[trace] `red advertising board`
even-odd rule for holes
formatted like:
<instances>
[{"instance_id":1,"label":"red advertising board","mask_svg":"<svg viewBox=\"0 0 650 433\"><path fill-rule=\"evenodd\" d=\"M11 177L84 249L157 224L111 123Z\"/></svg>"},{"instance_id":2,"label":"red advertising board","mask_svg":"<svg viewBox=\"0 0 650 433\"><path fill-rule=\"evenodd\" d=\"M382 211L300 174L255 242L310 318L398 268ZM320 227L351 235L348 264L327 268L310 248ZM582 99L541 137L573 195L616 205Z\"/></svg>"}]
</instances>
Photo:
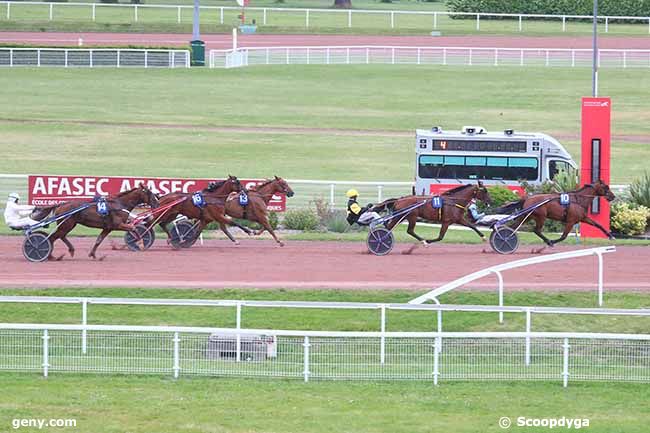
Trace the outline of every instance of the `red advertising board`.
<instances>
[{"instance_id":1,"label":"red advertising board","mask_svg":"<svg viewBox=\"0 0 650 433\"><path fill-rule=\"evenodd\" d=\"M611 98L604 98L582 97L582 104L581 167L580 180L581 186L602 179L605 183L610 184L610 132ZM610 209L609 202L601 197L597 197L589 210L589 217L596 221L608 230L610 229ZM580 228L581 236L603 238L606 237L600 230L590 225L582 223Z\"/></svg>"},{"instance_id":2,"label":"red advertising board","mask_svg":"<svg viewBox=\"0 0 650 433\"><path fill-rule=\"evenodd\" d=\"M57 204L64 201L92 199L95 195L111 195L134 188L142 182L155 193L163 195L173 192L192 192L204 189L215 179L193 179L171 178L94 176L29 175L28 179L29 195L28 199L30 204L37 206L48 206ZM286 210L286 196L282 194L273 196L267 207L271 211L281 212ZM255 185L263 182L263 180L241 180L243 186L250 188Z\"/></svg>"}]
</instances>

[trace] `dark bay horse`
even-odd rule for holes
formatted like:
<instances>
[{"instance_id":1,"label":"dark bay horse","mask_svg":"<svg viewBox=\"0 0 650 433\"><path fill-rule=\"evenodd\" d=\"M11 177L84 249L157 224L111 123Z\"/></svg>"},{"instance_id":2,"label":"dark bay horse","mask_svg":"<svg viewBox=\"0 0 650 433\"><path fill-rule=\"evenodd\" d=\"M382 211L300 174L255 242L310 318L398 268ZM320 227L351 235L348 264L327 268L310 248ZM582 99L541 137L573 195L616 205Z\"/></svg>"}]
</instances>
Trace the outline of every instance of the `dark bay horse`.
<instances>
[{"instance_id":1,"label":"dark bay horse","mask_svg":"<svg viewBox=\"0 0 650 433\"><path fill-rule=\"evenodd\" d=\"M475 232L485 241L485 237L472 222L467 219L467 208L470 202L474 198L487 204L491 204L491 197L486 189L480 181L477 185L465 184L445 192L441 196L443 205L438 209L434 208L432 202L436 196L408 196L400 198L387 200L373 207L372 210L378 212L386 209L390 209L395 212L413 205L419 202L426 202L421 206L416 208L407 214L405 218L408 222L407 233L425 245L443 240L447 230L451 224L459 224L470 228ZM428 222L436 222L441 224L439 235L436 239L425 240L414 231L418 218ZM403 219L394 218L387 223L387 229L391 229Z\"/></svg>"},{"instance_id":2,"label":"dark bay horse","mask_svg":"<svg viewBox=\"0 0 650 433\"><path fill-rule=\"evenodd\" d=\"M583 222L596 227L611 239L615 239L610 232L588 216L588 209L595 197L602 197L611 202L615 197L608 185L599 180L593 184L587 184L575 191L566 193L569 199L569 205L560 204L560 193L550 194L535 194L505 205L494 212L499 213L510 213L545 202L529 214L513 221L512 226L520 226L526 219L531 218L535 223L534 233L544 241L546 245L551 246L566 239L576 223ZM555 240L549 239L541 232L546 218L565 223L565 227L561 237Z\"/></svg>"},{"instance_id":3,"label":"dark bay horse","mask_svg":"<svg viewBox=\"0 0 650 433\"><path fill-rule=\"evenodd\" d=\"M226 213L230 216L235 218L244 219L259 223L263 228L254 234L258 235L267 230L274 239L281 247L285 245L276 235L268 220L268 213L267 206L272 197L276 194L281 193L286 194L287 197L291 197L295 194L286 181L276 175L274 179L270 179L248 191L248 205L242 206L239 201L239 195L235 193L231 194L226 200Z\"/></svg>"},{"instance_id":4,"label":"dark bay horse","mask_svg":"<svg viewBox=\"0 0 650 433\"><path fill-rule=\"evenodd\" d=\"M168 194L160 198L160 206L164 206L180 199L181 201L169 208L157 222L170 239L171 235L167 226L180 214L192 219L198 220L199 224L197 233L200 233L208 223L215 221L219 224L220 228L228 237L233 242L238 244L237 240L228 231L227 226L236 226L245 232L250 235L251 231L247 228L237 223L225 215L225 201L229 194L238 192L242 190L242 186L238 178L230 174L226 180L212 183L206 188L201 191L205 201L205 206L201 208L193 204L192 197L193 193L184 193L180 192Z\"/></svg>"},{"instance_id":5,"label":"dark bay horse","mask_svg":"<svg viewBox=\"0 0 650 433\"><path fill-rule=\"evenodd\" d=\"M158 201L154 193L141 183L138 187L106 198L108 215L103 216L98 213L95 203L85 209L70 216L59 222L56 231L50 236L50 240L53 244L57 239L61 239L67 246L70 256L74 257L75 248L67 238L67 234L78 224L102 230L89 254L91 258L96 259L96 250L108 234L114 230L131 231L134 227L128 221L134 208L142 203L154 207L158 207ZM54 216L59 215L72 210L84 204L84 202L76 201L69 201L53 207L39 209L42 214L54 210ZM64 255L60 255L56 260L61 260ZM50 259L55 258L50 255Z\"/></svg>"}]
</instances>

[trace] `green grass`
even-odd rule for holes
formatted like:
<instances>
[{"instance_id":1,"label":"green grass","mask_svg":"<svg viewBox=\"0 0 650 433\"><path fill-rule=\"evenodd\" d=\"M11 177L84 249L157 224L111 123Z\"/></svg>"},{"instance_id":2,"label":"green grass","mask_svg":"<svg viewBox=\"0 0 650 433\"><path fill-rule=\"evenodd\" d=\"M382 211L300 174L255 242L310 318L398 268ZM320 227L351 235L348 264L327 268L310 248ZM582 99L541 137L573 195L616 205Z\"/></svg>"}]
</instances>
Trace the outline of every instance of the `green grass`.
<instances>
[{"instance_id":1,"label":"green grass","mask_svg":"<svg viewBox=\"0 0 650 433\"><path fill-rule=\"evenodd\" d=\"M363 432L420 433L437 431L470 432L499 432L498 419L503 416L590 418L590 425L586 431L607 433L622 432L628 433L645 432L650 419L648 412L639 409L650 397L647 385L619 384L574 384L563 390L558 383L469 384L465 383L445 384L435 388L428 383L398 384L303 383L284 381L267 382L227 379L184 379L176 381L165 379L132 377L52 376L46 380L35 376L2 374L3 392L0 397L0 423L6 431L11 431L11 420L15 418L77 418L77 430L86 433L150 433L219 433L226 432L239 433L270 432L295 433ZM513 428L509 431L544 431L546 430Z\"/></svg>"},{"instance_id":2,"label":"green grass","mask_svg":"<svg viewBox=\"0 0 650 433\"><path fill-rule=\"evenodd\" d=\"M22 123L0 120L0 146L22 150L6 153L0 164L0 172L22 172L217 177L229 172L241 177L279 175L289 178L356 180L408 180L412 178L414 156L412 136L414 129L438 125L455 130L466 124L478 124L495 131L508 127L523 131L540 131L573 138L562 140L575 159L579 159L580 97L591 92L590 74L587 69L537 68L370 66L279 66L226 70L115 70L10 69L0 75L4 103L0 108L0 119L17 119ZM612 183L628 183L642 172L650 153L644 136L650 135L650 114L641 88L650 88L650 76L643 70L601 70L601 94L613 97L613 134L629 137L614 141L612 153ZM254 131L223 130L219 127L260 127ZM375 131L372 136L360 136L353 131L361 129ZM266 127L300 128L286 131L266 131ZM100 125L83 125L72 121L104 122ZM168 129L155 126L164 124L176 126ZM145 128L131 122L153 124ZM41 124L30 120L49 121Z\"/></svg>"},{"instance_id":3,"label":"green grass","mask_svg":"<svg viewBox=\"0 0 650 433\"><path fill-rule=\"evenodd\" d=\"M231 289L222 291L158 289L0 289L0 295L39 296L110 297L205 299L283 300L304 301L403 303L416 297L419 293L408 291L286 290L255 290ZM371 310L326 310L322 309L244 308L242 326L247 328L345 331L379 331L379 312ZM235 308L128 306L90 305L88 310L89 324L151 325L221 327L235 327ZM564 332L599 332L646 333L650 322L650 318L622 316L583 316L538 314L533 317L533 331ZM57 323L80 324L80 305L18 304L2 304L0 306L0 323ZM521 332L525 330L525 318L523 314L505 314L505 322L499 325L496 313L444 312L443 331L506 331ZM592 307L596 305L596 293L572 292L545 293L541 292L511 292L505 296L506 305ZM387 331L432 331L436 329L436 315L429 312L389 311L387 317ZM497 293L460 291L447 294L440 299L442 303L461 304L497 305ZM609 308L649 308L650 295L642 293L624 293L617 292L606 295L605 306Z\"/></svg>"},{"instance_id":4,"label":"green grass","mask_svg":"<svg viewBox=\"0 0 650 433\"><path fill-rule=\"evenodd\" d=\"M6 19L6 5L0 5L0 30L61 31L175 32L187 33L191 30L192 12L190 8L182 10L179 24L177 8L161 8L139 7L137 23L133 8L97 6L96 21L92 22L90 5L74 6L55 4L53 11L53 20L49 21L49 6L14 3L11 7L10 20ZM292 33L296 32L378 34L428 34L434 27L432 14L415 14L395 15L393 29L391 25L390 15L386 13L352 13L352 26L348 27L348 11L322 11L310 13L308 28L304 11L268 11L266 25L264 25L263 11L248 9L246 13L246 21L250 22L255 19L260 33ZM446 35L497 34L554 35L589 35L592 31L591 23L587 21L569 21L564 32L560 20L523 20L523 32L519 31L519 20L482 20L478 31L474 19L452 19L445 15L439 15L436 29ZM353 1L354 9L419 11L424 12L445 11L444 2L418 2L404 1L389 3L366 1ZM226 32L240 23L238 15L242 12L237 8L224 10L223 21L219 9L204 9L201 14L204 33ZM257 7L330 9L334 1L291 1L279 4L271 0L261 0L250 5ZM642 36L647 34L647 24L635 24L615 23L609 25L608 34L620 36ZM159 0L151 4L175 5L192 3L182 0ZM233 2L219 1L202 2L202 6L234 6ZM599 30L604 35L604 24Z\"/></svg>"}]
</instances>

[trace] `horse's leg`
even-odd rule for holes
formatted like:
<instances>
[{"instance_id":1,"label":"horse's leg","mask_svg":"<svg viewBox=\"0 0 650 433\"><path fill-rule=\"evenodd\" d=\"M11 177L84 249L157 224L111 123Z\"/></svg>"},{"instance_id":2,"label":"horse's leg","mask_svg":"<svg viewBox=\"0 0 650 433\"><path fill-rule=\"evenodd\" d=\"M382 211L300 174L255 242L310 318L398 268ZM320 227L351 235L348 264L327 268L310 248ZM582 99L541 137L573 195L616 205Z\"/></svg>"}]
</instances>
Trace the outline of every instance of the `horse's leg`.
<instances>
[{"instance_id":1,"label":"horse's leg","mask_svg":"<svg viewBox=\"0 0 650 433\"><path fill-rule=\"evenodd\" d=\"M246 233L246 234L250 236L254 233L251 230L244 226L231 219L230 219L228 224L232 226L234 226L240 229Z\"/></svg>"},{"instance_id":2,"label":"horse's leg","mask_svg":"<svg viewBox=\"0 0 650 433\"><path fill-rule=\"evenodd\" d=\"M69 255L70 253L71 258L74 257L75 249L71 242L67 239L67 234L63 236L62 235L61 240L64 242L68 249Z\"/></svg>"},{"instance_id":3,"label":"horse's leg","mask_svg":"<svg viewBox=\"0 0 650 433\"><path fill-rule=\"evenodd\" d=\"M543 225L545 221L545 218L536 216L537 215L532 215L535 220L535 226L534 233L545 242L545 244L549 246L553 246L552 242L545 236L542 232Z\"/></svg>"},{"instance_id":4,"label":"horse's leg","mask_svg":"<svg viewBox=\"0 0 650 433\"><path fill-rule=\"evenodd\" d=\"M464 217L457 223L459 224L470 228L482 238L480 239L484 242L488 241L487 240L485 236L474 224L469 221Z\"/></svg>"},{"instance_id":5,"label":"horse's leg","mask_svg":"<svg viewBox=\"0 0 650 433\"><path fill-rule=\"evenodd\" d=\"M239 245L240 244L239 241L236 240L228 230L227 226L224 222L220 221L219 220L219 225L222 232L226 234L226 235L235 245Z\"/></svg>"},{"instance_id":6,"label":"horse's leg","mask_svg":"<svg viewBox=\"0 0 650 433\"><path fill-rule=\"evenodd\" d=\"M441 221L441 226L439 234L437 238L425 241L428 245L429 244L443 240L447 230L450 224L449 222L443 221L442 223Z\"/></svg>"},{"instance_id":7,"label":"horse's leg","mask_svg":"<svg viewBox=\"0 0 650 433\"><path fill-rule=\"evenodd\" d=\"M564 241L572 230L576 222L574 221L570 223L568 221L567 223L561 236L561 237L555 240L551 240L551 245L555 245L557 243Z\"/></svg>"},{"instance_id":8,"label":"horse's leg","mask_svg":"<svg viewBox=\"0 0 650 433\"><path fill-rule=\"evenodd\" d=\"M584 222L593 226L597 228L603 232L610 240L614 240L615 238L612 234L612 233L607 231L604 227L597 222L593 220L587 216L585 216L582 220L581 222Z\"/></svg>"},{"instance_id":9,"label":"horse's leg","mask_svg":"<svg viewBox=\"0 0 650 433\"><path fill-rule=\"evenodd\" d=\"M264 230L268 231L276 242L282 247L286 244L278 238L265 215L261 216L263 217L258 218L257 222L261 224Z\"/></svg>"},{"instance_id":10,"label":"horse's leg","mask_svg":"<svg viewBox=\"0 0 650 433\"><path fill-rule=\"evenodd\" d=\"M407 233L416 239L420 242L424 242L426 240L425 239L421 237L414 231L417 221L417 217L416 212L414 212L409 214L407 218L408 222L408 224ZM397 221L394 222L390 228L394 227Z\"/></svg>"},{"instance_id":11,"label":"horse's leg","mask_svg":"<svg viewBox=\"0 0 650 433\"><path fill-rule=\"evenodd\" d=\"M74 253L74 248L71 243L67 240L66 235L75 227L76 223L72 220L67 220L58 225L56 230L49 238L50 242L54 245L54 243L57 239L61 239L65 242L68 247L69 252L73 257ZM51 260L60 261L64 257L64 253L58 257L54 257L51 253L47 260ZM69 250L72 246L72 251Z\"/></svg>"},{"instance_id":12,"label":"horse's leg","mask_svg":"<svg viewBox=\"0 0 650 433\"><path fill-rule=\"evenodd\" d=\"M100 244L101 244L106 237L111 231L112 230L104 228L97 238L95 243L89 254L89 258L97 259L95 253ZM106 256L99 258L99 260L103 260Z\"/></svg>"}]
</instances>

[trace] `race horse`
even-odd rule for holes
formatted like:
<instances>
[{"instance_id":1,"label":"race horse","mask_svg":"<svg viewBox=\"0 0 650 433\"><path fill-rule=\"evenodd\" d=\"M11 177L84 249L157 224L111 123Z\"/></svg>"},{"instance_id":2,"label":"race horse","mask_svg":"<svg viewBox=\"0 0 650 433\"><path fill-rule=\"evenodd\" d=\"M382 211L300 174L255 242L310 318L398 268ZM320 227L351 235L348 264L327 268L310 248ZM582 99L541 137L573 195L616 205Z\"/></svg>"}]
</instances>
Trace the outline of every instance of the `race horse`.
<instances>
[{"instance_id":1,"label":"race horse","mask_svg":"<svg viewBox=\"0 0 650 433\"><path fill-rule=\"evenodd\" d=\"M390 219L385 226L390 230L404 218L408 221L407 233L415 238L425 246L429 244L443 240L449 226L453 224L459 224L470 228L475 232L485 241L485 237L471 221L467 219L467 207L472 199L476 199L489 205L491 201L490 195L480 180L476 185L470 184L465 184L447 191L438 196L428 196L416 195L387 200L374 206L371 210L378 212L388 209L395 212L413 205L424 202L424 204L407 213L405 217ZM441 224L439 235L434 239L426 240L418 235L415 230L418 219ZM411 248L408 252L414 250Z\"/></svg>"},{"instance_id":2,"label":"race horse","mask_svg":"<svg viewBox=\"0 0 650 433\"><path fill-rule=\"evenodd\" d=\"M233 243L240 244L228 230L226 226L235 226L239 228L249 235L252 233L249 229L237 223L225 215L225 201L229 194L241 192L242 188L241 183L237 177L229 175L227 179L217 182L213 182L206 188L200 191L205 204L197 206L193 201L192 197L194 193L186 193L178 192L168 194L160 198L160 206L163 207L176 201L180 202L170 207L158 221L159 225L171 240L171 234L167 226L180 214L199 221L199 225L196 234L201 233L205 226L211 222L217 222L222 230Z\"/></svg>"},{"instance_id":3,"label":"race horse","mask_svg":"<svg viewBox=\"0 0 650 433\"><path fill-rule=\"evenodd\" d=\"M267 230L273 238L281 247L285 245L276 235L268 219L268 212L267 207L269 202L274 195L279 193L286 194L287 197L291 197L295 194L286 181L276 175L273 179L269 179L248 191L248 201L246 205L242 204L237 193L231 193L226 200L225 208L228 215L234 218L243 219L258 223L262 226L261 230L254 232L257 236Z\"/></svg>"},{"instance_id":4,"label":"race horse","mask_svg":"<svg viewBox=\"0 0 650 433\"><path fill-rule=\"evenodd\" d=\"M583 222L589 224L599 229L610 239L614 239L613 235L598 223L588 216L588 209L595 197L604 197L610 203L615 197L608 185L601 180L591 184L587 184L577 190L565 193L543 194L537 194L526 197L518 201L511 202L494 211L504 214L538 206L531 211L514 220L511 225L519 227L530 217L535 223L534 233L544 241L546 245L551 246L566 239L576 223ZM560 238L553 240L549 239L541 232L546 219L562 222L566 225ZM561 195L568 197L568 203L561 203Z\"/></svg>"},{"instance_id":5,"label":"race horse","mask_svg":"<svg viewBox=\"0 0 650 433\"><path fill-rule=\"evenodd\" d=\"M74 257L75 250L73 245L67 238L67 234L78 224L89 227L102 229L89 254L90 258L97 259L96 250L109 233L115 230L130 231L134 229L133 225L128 223L132 210L141 203L154 207L158 207L158 200L154 193L142 184L130 190L105 198L106 214L102 216L94 203L82 210L60 221L50 239L53 244L57 239L61 239L65 244L71 257ZM55 206L39 208L37 218L41 218L53 211L55 217L64 213L75 209L84 204L84 202L76 201L69 201ZM49 259L61 260L64 254L56 258L50 255Z\"/></svg>"}]
</instances>

